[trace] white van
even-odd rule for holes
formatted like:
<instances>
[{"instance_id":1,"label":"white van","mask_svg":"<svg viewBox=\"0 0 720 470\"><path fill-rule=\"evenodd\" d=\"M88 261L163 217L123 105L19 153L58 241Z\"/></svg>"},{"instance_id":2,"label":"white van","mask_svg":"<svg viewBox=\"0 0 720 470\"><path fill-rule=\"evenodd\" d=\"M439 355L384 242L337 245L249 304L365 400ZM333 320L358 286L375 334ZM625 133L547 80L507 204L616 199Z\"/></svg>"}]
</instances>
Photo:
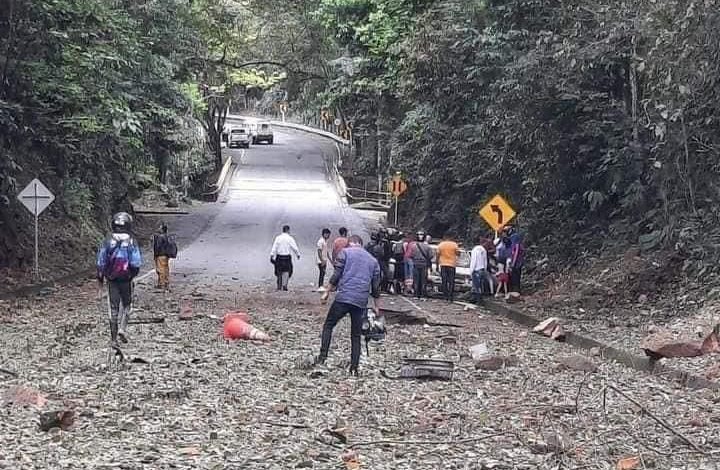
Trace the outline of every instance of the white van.
<instances>
[{"instance_id":1,"label":"white van","mask_svg":"<svg viewBox=\"0 0 720 470\"><path fill-rule=\"evenodd\" d=\"M273 144L274 140L274 136L272 128L269 122L258 122L256 133L254 137L253 142L255 144L262 142L266 142L271 145Z\"/></svg>"}]
</instances>

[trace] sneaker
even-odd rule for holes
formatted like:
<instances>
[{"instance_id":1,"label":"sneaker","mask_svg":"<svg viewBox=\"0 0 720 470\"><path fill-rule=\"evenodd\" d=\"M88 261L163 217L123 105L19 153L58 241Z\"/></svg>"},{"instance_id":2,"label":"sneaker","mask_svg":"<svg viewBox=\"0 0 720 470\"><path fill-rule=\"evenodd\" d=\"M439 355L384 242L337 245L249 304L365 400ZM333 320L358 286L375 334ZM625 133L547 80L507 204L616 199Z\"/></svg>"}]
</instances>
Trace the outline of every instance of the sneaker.
<instances>
[{"instance_id":1,"label":"sneaker","mask_svg":"<svg viewBox=\"0 0 720 470\"><path fill-rule=\"evenodd\" d=\"M317 289L318 294L319 293L323 293L327 291L328 290L324 287L322 286Z\"/></svg>"},{"instance_id":2,"label":"sneaker","mask_svg":"<svg viewBox=\"0 0 720 470\"><path fill-rule=\"evenodd\" d=\"M325 363L327 358L322 356L317 356L314 361L314 365L318 366L319 364L320 366L325 365Z\"/></svg>"},{"instance_id":3,"label":"sneaker","mask_svg":"<svg viewBox=\"0 0 720 470\"><path fill-rule=\"evenodd\" d=\"M129 338L128 337L126 332L124 331L118 331L118 337L122 343L128 343Z\"/></svg>"},{"instance_id":4,"label":"sneaker","mask_svg":"<svg viewBox=\"0 0 720 470\"><path fill-rule=\"evenodd\" d=\"M349 374L354 377L358 377L359 376L358 369L356 368L351 367L349 370Z\"/></svg>"}]
</instances>

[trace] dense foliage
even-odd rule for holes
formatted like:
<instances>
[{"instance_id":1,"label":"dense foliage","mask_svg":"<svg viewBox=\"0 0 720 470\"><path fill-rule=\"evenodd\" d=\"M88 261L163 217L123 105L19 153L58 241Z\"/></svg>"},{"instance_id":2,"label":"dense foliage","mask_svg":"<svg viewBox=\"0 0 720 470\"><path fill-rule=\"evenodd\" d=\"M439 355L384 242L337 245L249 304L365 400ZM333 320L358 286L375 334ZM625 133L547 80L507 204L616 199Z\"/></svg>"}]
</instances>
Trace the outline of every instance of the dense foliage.
<instances>
[{"instance_id":1,"label":"dense foliage","mask_svg":"<svg viewBox=\"0 0 720 470\"><path fill-rule=\"evenodd\" d=\"M599 250L607 239L640 244L642 248L677 247L701 256L715 245L697 246L705 228L717 223L719 141L718 106L719 0L647 2L643 1L533 0L152 0L147 2L86 0L0 0L0 267L28 255L24 216L10 196L34 175L41 175L61 197L54 208L91 233L110 210L120 208L147 181L171 183L195 178L221 164L220 139L226 112L256 102L260 112L275 113L285 99L296 118L317 122L321 113L340 118L346 133L351 126L358 155L351 160L353 173L372 181L403 171L412 188L400 207L404 222L438 233L448 230L467 240L486 230L475 211L494 192L504 193L520 213L518 220L530 241L550 252L572 255ZM199 144L205 134L209 153Z\"/></svg>"},{"instance_id":2,"label":"dense foliage","mask_svg":"<svg viewBox=\"0 0 720 470\"><path fill-rule=\"evenodd\" d=\"M110 212L129 208L129 203L144 189L156 185L186 194L206 189L207 178L220 164L220 136L228 106L241 95L247 86L268 87L275 82L272 74L245 68L237 59L251 47L257 25L247 3L227 0L152 0L140 2L129 0L0 0L0 267L27 265L32 255L31 219L13 196L34 177L39 176L57 196L57 201L42 217L51 228L43 232L45 251L57 244L62 252L86 253L106 227Z\"/></svg>"},{"instance_id":3,"label":"dense foliage","mask_svg":"<svg viewBox=\"0 0 720 470\"><path fill-rule=\"evenodd\" d=\"M720 15L720 1L619 2L574 0L434 0L322 0L317 18L338 47L335 59L352 66L337 67L319 95L322 105L340 108L354 125L360 154L355 169L368 174L381 173L386 178L399 169L410 179L411 190L400 209L406 221L438 233L448 230L469 239L486 230L476 214L479 205L496 192L504 193L520 213L518 221L530 240L553 254L572 255L596 251L609 239L639 244L646 249L673 245L699 254L696 240L718 221L718 177L720 156L718 64Z\"/></svg>"}]
</instances>

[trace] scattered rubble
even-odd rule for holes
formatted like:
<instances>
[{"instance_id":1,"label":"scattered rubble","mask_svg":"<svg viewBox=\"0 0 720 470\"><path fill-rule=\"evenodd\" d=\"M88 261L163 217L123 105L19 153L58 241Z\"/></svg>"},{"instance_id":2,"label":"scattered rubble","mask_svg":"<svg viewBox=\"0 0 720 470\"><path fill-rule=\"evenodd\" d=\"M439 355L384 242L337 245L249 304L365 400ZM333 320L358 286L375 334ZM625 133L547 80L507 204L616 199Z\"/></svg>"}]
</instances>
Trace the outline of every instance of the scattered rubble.
<instances>
[{"instance_id":1,"label":"scattered rubble","mask_svg":"<svg viewBox=\"0 0 720 470\"><path fill-rule=\"evenodd\" d=\"M296 291L290 296L272 295L272 287L224 285L213 280L206 285L174 285L170 295L138 291L138 318L165 317L165 323L139 323L130 328L130 343L122 346L129 358L143 358L145 364L129 360L111 371L103 367L107 357L107 323L93 304L94 288L89 285L64 298L61 291L20 308L0 330L3 366L20 374L21 378L3 375L0 390L5 405L14 387L27 387L44 397L44 406L56 420L47 433L38 431L38 409L34 406L3 406L0 439L22 450L0 455L0 468L53 469L99 468L254 469L301 468L435 469L494 468L542 469L563 468L612 468L630 455L663 463L657 468L701 468L716 461L720 430L715 391L681 389L673 382L593 357L594 375L568 367L560 379L553 365L583 352L539 335L523 335L524 329L482 308L465 311L463 306L432 301L422 302L416 315L437 320L432 323L389 325L385 343L361 358L360 377L349 376L349 320L343 320L336 329L326 365L314 367L325 310L313 292ZM265 347L243 341L227 341L218 333L225 313L240 307L252 313L253 321L274 337ZM452 380L384 380L381 373L424 364L451 365ZM179 321L178 302L190 296L191 288L213 301L194 313L217 321ZM476 370L476 360L501 357L496 371ZM73 410L73 424L64 432L55 410ZM76 340L57 332L82 323L90 324ZM465 325L461 328L438 325L446 323ZM389 298L382 303L390 307L395 299Z\"/></svg>"}]
</instances>

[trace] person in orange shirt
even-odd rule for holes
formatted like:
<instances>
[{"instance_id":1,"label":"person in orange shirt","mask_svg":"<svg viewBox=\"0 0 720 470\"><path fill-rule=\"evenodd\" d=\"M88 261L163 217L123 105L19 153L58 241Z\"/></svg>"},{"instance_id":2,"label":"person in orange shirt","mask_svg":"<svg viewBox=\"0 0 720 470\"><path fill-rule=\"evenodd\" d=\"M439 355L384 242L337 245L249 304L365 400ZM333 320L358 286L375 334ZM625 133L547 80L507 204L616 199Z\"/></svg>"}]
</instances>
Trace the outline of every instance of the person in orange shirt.
<instances>
[{"instance_id":1,"label":"person in orange shirt","mask_svg":"<svg viewBox=\"0 0 720 470\"><path fill-rule=\"evenodd\" d=\"M447 234L443 237L443 241L439 244L437 249L436 264L439 267L441 276L441 289L446 299L450 302L454 301L455 278L457 262L460 252L458 244Z\"/></svg>"}]
</instances>

